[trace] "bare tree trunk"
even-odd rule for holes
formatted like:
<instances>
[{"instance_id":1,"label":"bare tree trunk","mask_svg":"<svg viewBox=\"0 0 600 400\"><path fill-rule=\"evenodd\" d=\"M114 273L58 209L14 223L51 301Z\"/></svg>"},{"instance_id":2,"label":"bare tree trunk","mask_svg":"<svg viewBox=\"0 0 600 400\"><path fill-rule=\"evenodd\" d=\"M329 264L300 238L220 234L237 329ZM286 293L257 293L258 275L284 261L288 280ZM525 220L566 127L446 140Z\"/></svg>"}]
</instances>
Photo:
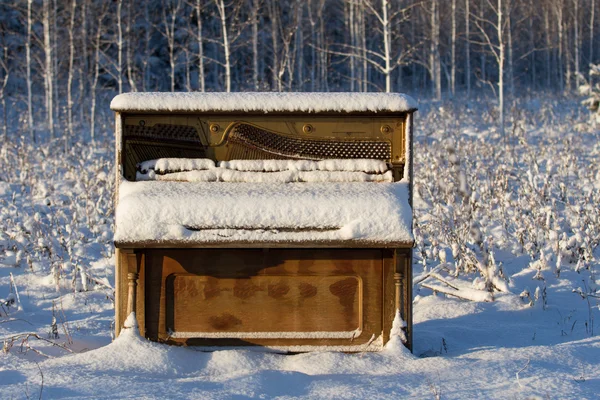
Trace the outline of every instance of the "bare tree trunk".
<instances>
[{"instance_id":1,"label":"bare tree trunk","mask_svg":"<svg viewBox=\"0 0 600 400\"><path fill-rule=\"evenodd\" d=\"M563 74L564 70L563 65L564 58L563 49L563 42L564 38L563 31L563 4L562 0L558 0L556 8L557 19L558 37L558 72L559 86L562 93L565 88Z\"/></svg>"},{"instance_id":2,"label":"bare tree trunk","mask_svg":"<svg viewBox=\"0 0 600 400\"><path fill-rule=\"evenodd\" d=\"M329 65L328 60L328 55L327 51L321 51L320 54L321 59L320 66L320 74L321 90L325 92L329 92L328 81L328 69ZM319 16L320 28L318 33L319 37L320 47L325 50L327 46L325 40L325 27L323 13L324 4L325 0L322 0L320 5L319 12Z\"/></svg>"},{"instance_id":3,"label":"bare tree trunk","mask_svg":"<svg viewBox=\"0 0 600 400\"><path fill-rule=\"evenodd\" d=\"M497 8L498 6L497 15L497 32L499 49L498 54L499 55L498 62L498 92L499 106L500 128L500 133L503 138L504 136L504 74L505 52L505 47L503 33L503 0L497 0Z\"/></svg>"},{"instance_id":4,"label":"bare tree trunk","mask_svg":"<svg viewBox=\"0 0 600 400\"><path fill-rule=\"evenodd\" d=\"M142 61L142 91L149 91L150 84L150 73L149 69L150 59L150 41L151 39L150 28L152 25L150 23L151 19L149 7L150 7L150 3L146 1L144 8L144 18L148 22L144 27L144 57Z\"/></svg>"},{"instance_id":5,"label":"bare tree trunk","mask_svg":"<svg viewBox=\"0 0 600 400\"><path fill-rule=\"evenodd\" d=\"M574 21L575 27L575 88L578 89L581 84L580 77L581 79L581 59L579 51L581 47L581 35L579 23L579 7L580 5L579 0L575 0L575 9L573 10L574 14L573 18L576 20Z\"/></svg>"},{"instance_id":6,"label":"bare tree trunk","mask_svg":"<svg viewBox=\"0 0 600 400\"><path fill-rule=\"evenodd\" d=\"M595 6L596 0L591 0L590 24L589 48L589 63L593 63L594 61L593 57L594 53L593 48L594 40L594 36ZM591 93L593 83L592 81L593 77L592 73L592 69L590 67L588 77L590 92Z\"/></svg>"},{"instance_id":7,"label":"bare tree trunk","mask_svg":"<svg viewBox=\"0 0 600 400\"><path fill-rule=\"evenodd\" d=\"M456 29L457 31L456 24L456 0L452 0L452 5L451 3L452 10L451 12L452 16L451 48L451 93L453 97L455 94L456 72Z\"/></svg>"},{"instance_id":8,"label":"bare tree trunk","mask_svg":"<svg viewBox=\"0 0 600 400\"><path fill-rule=\"evenodd\" d=\"M133 74L133 52L132 48L137 41L135 41L131 34L131 24L135 22L135 17L132 13L132 0L128 0L127 7L126 37L127 41L126 59L127 69L127 75L129 86L131 91L137 91L137 88Z\"/></svg>"},{"instance_id":9,"label":"bare tree trunk","mask_svg":"<svg viewBox=\"0 0 600 400\"><path fill-rule=\"evenodd\" d=\"M565 56L565 65L566 69L565 76L565 89L568 93L572 90L573 74L572 69L573 65L572 52L572 44L569 36L570 32L568 18L568 14L564 20L564 25L563 29L564 41L563 47Z\"/></svg>"},{"instance_id":10,"label":"bare tree trunk","mask_svg":"<svg viewBox=\"0 0 600 400\"><path fill-rule=\"evenodd\" d=\"M481 52L480 69L481 79L482 81L486 81L487 77L486 70L486 63L487 65L486 54L484 50L482 51ZM479 16L480 20L484 20L484 0L481 0L479 8Z\"/></svg>"},{"instance_id":11,"label":"bare tree trunk","mask_svg":"<svg viewBox=\"0 0 600 400\"><path fill-rule=\"evenodd\" d=\"M72 113L73 109L72 88L73 78L73 69L75 48L74 37L76 4L76 0L71 0L71 7L69 31L69 64L67 86L67 115L68 133L64 139L65 153L69 152L68 151L69 138L74 136L73 127L73 117Z\"/></svg>"},{"instance_id":12,"label":"bare tree trunk","mask_svg":"<svg viewBox=\"0 0 600 400\"><path fill-rule=\"evenodd\" d=\"M45 64L45 83L46 101L47 123L50 134L50 138L54 140L53 97L53 54L50 33L50 0L43 0L43 20L44 42Z\"/></svg>"},{"instance_id":13,"label":"bare tree trunk","mask_svg":"<svg viewBox=\"0 0 600 400\"><path fill-rule=\"evenodd\" d=\"M439 49L440 26L439 11L439 0L431 0L431 37L430 60L430 67L432 74L432 87L435 100L441 100L441 63Z\"/></svg>"},{"instance_id":14,"label":"bare tree trunk","mask_svg":"<svg viewBox=\"0 0 600 400\"><path fill-rule=\"evenodd\" d=\"M544 17L545 39L545 44L546 48L545 52L546 66L545 64L546 72L546 88L550 88L552 80L552 61L551 63L552 55L551 39L549 9L545 8L544 11Z\"/></svg>"},{"instance_id":15,"label":"bare tree trunk","mask_svg":"<svg viewBox=\"0 0 600 400\"><path fill-rule=\"evenodd\" d=\"M259 0L253 0L251 13L252 27L252 54L253 68L252 75L253 87L255 91L259 91L259 82L258 59L258 18Z\"/></svg>"},{"instance_id":16,"label":"bare tree trunk","mask_svg":"<svg viewBox=\"0 0 600 400\"><path fill-rule=\"evenodd\" d=\"M96 106L96 92L99 79L100 71L100 62L102 30L102 25L105 14L103 11L97 20L97 31L96 31L94 47L95 48L94 57L94 75L91 86L91 95L90 118L90 133L92 142L96 141L95 140L95 128Z\"/></svg>"},{"instance_id":17,"label":"bare tree trunk","mask_svg":"<svg viewBox=\"0 0 600 400\"><path fill-rule=\"evenodd\" d=\"M300 0L298 0L296 5L297 9L296 34L296 43L295 50L297 57L297 64L296 68L297 72L297 82L298 80L297 89L298 91L302 92L304 88L304 47L303 24L303 18L304 8L303 8Z\"/></svg>"},{"instance_id":18,"label":"bare tree trunk","mask_svg":"<svg viewBox=\"0 0 600 400\"><path fill-rule=\"evenodd\" d=\"M529 30L529 51L531 52L530 57L531 83L531 88L535 90L537 85L537 78L536 53L535 37L534 24L534 5L532 0L530 0L529 9L528 8L529 20L528 24Z\"/></svg>"},{"instance_id":19,"label":"bare tree trunk","mask_svg":"<svg viewBox=\"0 0 600 400\"><path fill-rule=\"evenodd\" d=\"M84 99L86 99L85 90L88 86L89 82L88 50L87 23L87 16L88 0L84 0L81 4L81 35L80 39L81 47L81 61L79 64L79 115L80 125L83 126L84 122ZM84 130L82 129L80 134L84 135Z\"/></svg>"},{"instance_id":20,"label":"bare tree trunk","mask_svg":"<svg viewBox=\"0 0 600 400\"><path fill-rule=\"evenodd\" d=\"M184 50L185 54L185 88L187 92L191 92L192 91L191 82L190 69L191 71L191 62L190 53L188 49L187 48Z\"/></svg>"},{"instance_id":21,"label":"bare tree trunk","mask_svg":"<svg viewBox=\"0 0 600 400\"><path fill-rule=\"evenodd\" d=\"M384 40L384 60L385 64L384 71L386 87L386 91L387 93L391 92L391 67L390 63L391 53L391 33L388 15L389 0L382 0L382 14L381 23L383 32Z\"/></svg>"},{"instance_id":22,"label":"bare tree trunk","mask_svg":"<svg viewBox=\"0 0 600 400\"><path fill-rule=\"evenodd\" d=\"M507 35L508 57L508 70L509 88L509 92L512 100L514 97L514 75L513 52L512 29L512 16L511 12L512 2L509 0L507 2L507 12L506 19Z\"/></svg>"},{"instance_id":23,"label":"bare tree trunk","mask_svg":"<svg viewBox=\"0 0 600 400\"><path fill-rule=\"evenodd\" d=\"M33 127L32 99L32 91L31 68L31 46L32 24L31 8L33 0L28 0L27 7L27 29L26 52L26 65L27 73L26 71L27 79L26 77L27 93L28 123L29 133L31 138L34 143L36 142L36 139Z\"/></svg>"},{"instance_id":24,"label":"bare tree trunk","mask_svg":"<svg viewBox=\"0 0 600 400\"><path fill-rule=\"evenodd\" d=\"M317 55L316 46L317 48L316 39L316 20L313 19L312 13L311 2L307 2L308 14L310 24L311 28L311 61L310 72L311 88L311 92L316 92L316 78Z\"/></svg>"},{"instance_id":25,"label":"bare tree trunk","mask_svg":"<svg viewBox=\"0 0 600 400\"><path fill-rule=\"evenodd\" d=\"M165 29L164 34L167 40L168 50L169 55L170 73L170 88L171 92L175 92L175 75L176 71L175 52L176 45L175 40L175 30L177 17L179 9L181 6L181 1L177 0L174 7L170 12L170 14L168 17L164 6L162 9L163 24Z\"/></svg>"},{"instance_id":26,"label":"bare tree trunk","mask_svg":"<svg viewBox=\"0 0 600 400\"><path fill-rule=\"evenodd\" d=\"M356 26L354 13L355 9L355 5L353 1L351 1L346 3L348 10L348 22L350 33L350 41L352 48L357 49L356 36ZM355 91L356 79L356 75L355 66L356 60L353 51L350 57L350 91L353 92Z\"/></svg>"},{"instance_id":27,"label":"bare tree trunk","mask_svg":"<svg viewBox=\"0 0 600 400\"><path fill-rule=\"evenodd\" d=\"M575 54L575 88L578 89L581 83L580 80L580 49L581 43L580 43L579 20L579 10L580 4L579 0L574 0L573 19L574 17L574 40L575 44L574 48Z\"/></svg>"},{"instance_id":28,"label":"bare tree trunk","mask_svg":"<svg viewBox=\"0 0 600 400\"><path fill-rule=\"evenodd\" d=\"M2 119L2 129L3 133L2 137L2 141L6 143L8 136L8 125L7 114L6 101L4 93L5 88L8 82L9 77L10 73L8 65L8 47L5 40L5 32L2 30L0 33L4 47L1 53L0 62L0 68L4 71L0 75L2 78L0 85L0 100L2 107L3 114Z\"/></svg>"},{"instance_id":29,"label":"bare tree trunk","mask_svg":"<svg viewBox=\"0 0 600 400\"><path fill-rule=\"evenodd\" d=\"M231 75L230 52L230 47L228 35L226 16L226 11L225 7L224 0L215 0L216 2L220 17L222 36L224 55L225 79L226 92L231 92Z\"/></svg>"},{"instance_id":30,"label":"bare tree trunk","mask_svg":"<svg viewBox=\"0 0 600 400\"><path fill-rule=\"evenodd\" d=\"M365 12L364 4L361 3L360 9L361 13L361 20L360 24L361 32L361 41L362 61L362 92L368 92L369 88L368 86L369 82L368 76L369 70L369 66L367 60L367 48Z\"/></svg>"},{"instance_id":31,"label":"bare tree trunk","mask_svg":"<svg viewBox=\"0 0 600 400\"><path fill-rule=\"evenodd\" d=\"M122 71L122 52L123 46L122 23L122 18L121 14L122 8L122 0L117 0L117 37L118 59L117 69L118 91L119 94L123 92Z\"/></svg>"},{"instance_id":32,"label":"bare tree trunk","mask_svg":"<svg viewBox=\"0 0 600 400\"><path fill-rule=\"evenodd\" d=\"M470 0L465 0L465 35L466 39L465 46L465 53L466 61L465 59L466 69L465 75L467 94L467 98L470 98L471 86L471 79L470 42Z\"/></svg>"},{"instance_id":33,"label":"bare tree trunk","mask_svg":"<svg viewBox=\"0 0 600 400\"><path fill-rule=\"evenodd\" d=\"M281 84L278 80L279 60L279 43L277 34L279 29L278 20L278 9L277 11L278 3L276 0L268 0L268 7L269 17L271 22L271 26L272 56L272 89L275 90L281 91Z\"/></svg>"},{"instance_id":34,"label":"bare tree trunk","mask_svg":"<svg viewBox=\"0 0 600 400\"><path fill-rule=\"evenodd\" d=\"M197 27L198 56L198 75L199 87L201 92L205 92L205 83L204 62L203 39L202 25L201 12L201 0L196 0Z\"/></svg>"}]
</instances>

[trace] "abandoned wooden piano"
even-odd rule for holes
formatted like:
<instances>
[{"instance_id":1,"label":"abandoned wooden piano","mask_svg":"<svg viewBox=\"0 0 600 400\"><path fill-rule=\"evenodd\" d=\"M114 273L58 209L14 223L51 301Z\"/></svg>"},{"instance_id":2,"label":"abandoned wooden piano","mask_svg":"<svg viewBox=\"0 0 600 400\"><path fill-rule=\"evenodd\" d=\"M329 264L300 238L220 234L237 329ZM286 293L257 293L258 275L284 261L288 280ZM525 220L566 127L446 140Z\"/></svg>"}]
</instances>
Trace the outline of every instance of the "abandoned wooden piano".
<instances>
[{"instance_id":1,"label":"abandoned wooden piano","mask_svg":"<svg viewBox=\"0 0 600 400\"><path fill-rule=\"evenodd\" d=\"M135 312L141 335L155 341L207 347L234 346L261 346L292 352L315 350L377 351L396 335L410 349L412 342L412 170L411 153L412 120L416 105L410 97L399 94L349 93L127 93L114 97L110 108L116 112L116 151L117 177L115 246L117 250L115 307L117 335L129 313Z\"/></svg>"}]
</instances>

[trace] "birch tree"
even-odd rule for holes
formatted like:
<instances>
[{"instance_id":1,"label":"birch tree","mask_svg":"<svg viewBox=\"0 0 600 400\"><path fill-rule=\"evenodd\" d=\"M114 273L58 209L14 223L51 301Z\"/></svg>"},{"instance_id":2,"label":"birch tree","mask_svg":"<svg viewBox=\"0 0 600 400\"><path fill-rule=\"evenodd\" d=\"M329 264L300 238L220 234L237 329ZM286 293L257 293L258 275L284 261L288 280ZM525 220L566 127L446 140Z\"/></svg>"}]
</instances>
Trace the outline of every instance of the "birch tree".
<instances>
[{"instance_id":1,"label":"birch tree","mask_svg":"<svg viewBox=\"0 0 600 400\"><path fill-rule=\"evenodd\" d=\"M203 48L204 44L202 26L202 9L201 0L196 0L195 5L195 10L197 17L197 26L196 37L198 49L198 55L197 53L198 63L198 78L199 88L201 92L205 92L205 85L204 62L204 52Z\"/></svg>"},{"instance_id":2,"label":"birch tree","mask_svg":"<svg viewBox=\"0 0 600 400\"><path fill-rule=\"evenodd\" d=\"M123 66L122 58L123 48L123 43L122 20L122 0L117 0L117 47L118 51L117 60L117 72L118 92L119 94L123 93L123 78L122 74Z\"/></svg>"},{"instance_id":3,"label":"birch tree","mask_svg":"<svg viewBox=\"0 0 600 400\"><path fill-rule=\"evenodd\" d=\"M252 30L252 77L253 89L258 92L259 88L259 84L258 47L258 28L259 18L260 0L251 0L250 8L251 7L250 15Z\"/></svg>"},{"instance_id":4,"label":"birch tree","mask_svg":"<svg viewBox=\"0 0 600 400\"><path fill-rule=\"evenodd\" d=\"M456 0L452 0L451 5L451 58L451 77L450 81L451 85L451 92L453 96L455 95L456 75L456 42L457 30L456 7Z\"/></svg>"},{"instance_id":5,"label":"birch tree","mask_svg":"<svg viewBox=\"0 0 600 400\"><path fill-rule=\"evenodd\" d=\"M582 82L580 80L581 76L580 69L580 58L581 36L579 20L580 10L580 0L573 0L572 16L573 20L574 42L574 48L575 58L574 62L575 70L575 88L577 89L581 86Z\"/></svg>"},{"instance_id":6,"label":"birch tree","mask_svg":"<svg viewBox=\"0 0 600 400\"><path fill-rule=\"evenodd\" d=\"M496 0L496 5L492 5L492 0L488 0L488 4L493 14L497 18L493 19L483 19L477 14L470 15L485 41L479 43L487 48L494 58L497 64L497 87L495 91L498 99L499 129L502 136L504 136L504 91L505 87L504 80L504 72L506 55L505 52L505 32L506 22L504 18L504 14L505 0ZM492 27L494 35L490 35L485 28L488 26Z\"/></svg>"},{"instance_id":7,"label":"birch tree","mask_svg":"<svg viewBox=\"0 0 600 400\"><path fill-rule=\"evenodd\" d=\"M219 15L221 24L222 38L222 44L224 55L224 61L222 64L225 69L225 84L226 92L231 92L231 68L230 51L230 47L229 36L227 26L227 11L223 0L215 0Z\"/></svg>"},{"instance_id":8,"label":"birch tree","mask_svg":"<svg viewBox=\"0 0 600 400\"><path fill-rule=\"evenodd\" d=\"M594 25L595 19L595 6L596 0L590 0L591 3L589 31L589 62L591 65L594 61L594 32L595 32L594 28L595 24ZM590 92L593 85L592 79L593 75L593 69L589 67L588 80L590 88Z\"/></svg>"},{"instance_id":9,"label":"birch tree","mask_svg":"<svg viewBox=\"0 0 600 400\"><path fill-rule=\"evenodd\" d=\"M43 0L43 21L44 43L45 64L44 75L45 92L47 120L47 127L50 133L50 138L54 140L54 107L53 102L54 90L53 85L54 81L53 78L53 69L54 65L53 58L53 50L51 42L50 29L51 20L50 9L50 0Z\"/></svg>"},{"instance_id":10,"label":"birch tree","mask_svg":"<svg viewBox=\"0 0 600 400\"><path fill-rule=\"evenodd\" d=\"M67 86L67 113L68 135L65 135L65 154L68 150L68 146L69 138L74 136L73 125L73 108L72 89L74 70L74 64L75 42L74 37L76 4L76 0L71 0L69 32L69 64Z\"/></svg>"},{"instance_id":11,"label":"birch tree","mask_svg":"<svg viewBox=\"0 0 600 400\"><path fill-rule=\"evenodd\" d=\"M431 0L430 19L431 36L430 45L430 70L432 82L432 87L434 99L441 100L441 64L439 48L440 31L439 0Z\"/></svg>"},{"instance_id":12,"label":"birch tree","mask_svg":"<svg viewBox=\"0 0 600 400\"><path fill-rule=\"evenodd\" d=\"M357 58L362 60L382 74L384 78L386 92L392 92L391 78L393 71L398 67L407 64L416 50L416 47L402 48L395 51L392 48L392 23L399 25L404 22L409 20L410 11L415 5L411 5L391 11L389 0L380 0L380 8L376 8L369 0L363 0L362 4L364 4L366 8L375 18L378 23L378 32L381 36L383 48L373 49L368 49L355 46L351 44L342 43L335 45L342 50L332 50L320 49L331 54Z\"/></svg>"},{"instance_id":13,"label":"birch tree","mask_svg":"<svg viewBox=\"0 0 600 400\"><path fill-rule=\"evenodd\" d=\"M173 93L175 90L176 58L176 50L178 47L176 44L176 23L179 11L182 5L180 0L171 0L168 5L168 7L162 7L162 25L163 29L161 32L165 37L167 41L170 70L170 89Z\"/></svg>"},{"instance_id":14,"label":"birch tree","mask_svg":"<svg viewBox=\"0 0 600 400\"><path fill-rule=\"evenodd\" d=\"M6 43L6 38L5 29L0 30L1 43L3 44L2 49L0 49L0 103L2 107L2 123L3 141L6 141L8 138L8 129L7 110L5 94L5 89L7 85L8 81L10 77L10 73L8 55L9 54L8 47Z\"/></svg>"},{"instance_id":15,"label":"birch tree","mask_svg":"<svg viewBox=\"0 0 600 400\"><path fill-rule=\"evenodd\" d=\"M107 3L102 3L98 11L98 16L96 22L96 32L94 38L94 74L91 85L91 91L90 98L91 96L90 117L90 132L92 143L95 139L96 108L97 98L97 90L100 73L101 61L101 55L103 51L101 48L101 39L104 32L103 29L103 22L107 13Z\"/></svg>"},{"instance_id":16,"label":"birch tree","mask_svg":"<svg viewBox=\"0 0 600 400\"><path fill-rule=\"evenodd\" d=\"M470 98L471 92L471 50L470 45L471 41L470 30L470 0L465 0L465 78L466 82L467 98Z\"/></svg>"},{"instance_id":17,"label":"birch tree","mask_svg":"<svg viewBox=\"0 0 600 400\"><path fill-rule=\"evenodd\" d=\"M35 143L36 139L33 127L33 118L32 91L31 66L32 65L31 54L32 21L32 4L33 0L27 0L27 27L26 50L26 75L27 97L27 110L29 134L33 142Z\"/></svg>"},{"instance_id":18,"label":"birch tree","mask_svg":"<svg viewBox=\"0 0 600 400\"><path fill-rule=\"evenodd\" d=\"M127 77L130 91L137 91L137 86L135 82L134 71L134 66L133 54L135 47L136 42L133 36L131 27L132 23L135 23L136 16L133 14L132 7L132 0L128 0L127 5L127 20L125 28L126 30L125 35L127 39L126 56L126 63Z\"/></svg>"}]
</instances>

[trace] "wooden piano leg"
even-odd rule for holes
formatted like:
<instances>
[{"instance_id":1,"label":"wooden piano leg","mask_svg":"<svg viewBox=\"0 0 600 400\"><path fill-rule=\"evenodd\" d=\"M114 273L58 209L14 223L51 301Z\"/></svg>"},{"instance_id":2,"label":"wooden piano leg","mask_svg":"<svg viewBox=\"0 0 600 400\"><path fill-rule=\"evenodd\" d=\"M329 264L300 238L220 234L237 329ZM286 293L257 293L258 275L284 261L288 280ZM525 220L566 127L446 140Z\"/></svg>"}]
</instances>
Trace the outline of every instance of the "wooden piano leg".
<instances>
[{"instance_id":1,"label":"wooden piano leg","mask_svg":"<svg viewBox=\"0 0 600 400\"><path fill-rule=\"evenodd\" d=\"M136 311L137 297L136 299L137 289L137 283L139 274L135 272L129 272L128 275L128 293L127 312L127 316Z\"/></svg>"},{"instance_id":2,"label":"wooden piano leg","mask_svg":"<svg viewBox=\"0 0 600 400\"><path fill-rule=\"evenodd\" d=\"M396 272L394 273L395 293L395 305L406 325L405 329L406 339L405 345L412 351L412 269L411 251L407 252L396 252Z\"/></svg>"},{"instance_id":3,"label":"wooden piano leg","mask_svg":"<svg viewBox=\"0 0 600 400\"><path fill-rule=\"evenodd\" d=\"M403 278L402 273L398 271L394 273L395 293L395 304L396 310L400 310L399 311L403 310L402 305L402 282Z\"/></svg>"}]
</instances>

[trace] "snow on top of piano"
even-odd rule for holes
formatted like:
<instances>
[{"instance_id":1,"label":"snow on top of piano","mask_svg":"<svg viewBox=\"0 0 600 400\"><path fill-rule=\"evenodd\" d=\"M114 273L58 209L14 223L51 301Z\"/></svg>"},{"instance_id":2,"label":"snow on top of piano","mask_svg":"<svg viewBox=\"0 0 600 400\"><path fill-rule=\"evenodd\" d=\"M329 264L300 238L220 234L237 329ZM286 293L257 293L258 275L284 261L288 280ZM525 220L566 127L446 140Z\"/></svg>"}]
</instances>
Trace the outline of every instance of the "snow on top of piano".
<instances>
[{"instance_id":1,"label":"snow on top of piano","mask_svg":"<svg viewBox=\"0 0 600 400\"><path fill-rule=\"evenodd\" d=\"M116 211L116 226L115 241L120 245L147 243L151 245L160 243L195 244L241 243L258 245L266 243L283 244L310 244L346 242L394 246L400 243L410 244L414 240L411 231L412 211L408 203L408 184L404 182L392 183L319 183L251 183L146 181L136 182L122 181L119 190L119 199Z\"/></svg>"},{"instance_id":2,"label":"snow on top of piano","mask_svg":"<svg viewBox=\"0 0 600 400\"><path fill-rule=\"evenodd\" d=\"M217 164L210 159L162 158L141 162L138 166L138 170L136 180L178 181L197 182L260 182L279 183L302 182L393 182L393 176L386 163L380 160L370 159L330 159L318 161L308 160L241 160L221 161Z\"/></svg>"},{"instance_id":3,"label":"snow on top of piano","mask_svg":"<svg viewBox=\"0 0 600 400\"><path fill-rule=\"evenodd\" d=\"M124 112L253 112L261 113L280 112L305 112L309 113L330 112L403 112L416 110L417 104L413 98L407 95L398 93L308 93L254 92L226 93L178 92L133 92L118 95L113 99L110 106L112 110Z\"/></svg>"}]
</instances>

